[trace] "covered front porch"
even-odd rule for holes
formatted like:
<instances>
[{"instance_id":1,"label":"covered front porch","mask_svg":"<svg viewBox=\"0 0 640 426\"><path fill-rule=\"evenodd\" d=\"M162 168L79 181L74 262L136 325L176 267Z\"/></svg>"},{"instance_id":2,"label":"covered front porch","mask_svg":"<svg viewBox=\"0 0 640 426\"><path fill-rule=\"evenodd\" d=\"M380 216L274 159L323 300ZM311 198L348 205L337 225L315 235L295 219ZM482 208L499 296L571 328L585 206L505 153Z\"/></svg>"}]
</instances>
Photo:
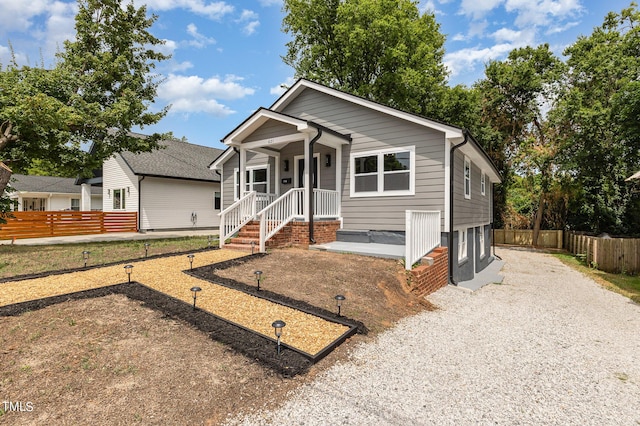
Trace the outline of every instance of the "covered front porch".
<instances>
[{"instance_id":1,"label":"covered front porch","mask_svg":"<svg viewBox=\"0 0 640 426\"><path fill-rule=\"evenodd\" d=\"M221 245L251 221L258 221L260 225L259 235L254 244L259 245L258 250L265 251L266 242L292 221L305 223L308 227L308 241L314 243L315 221L341 220L341 190L343 178L342 149L351 142L350 135L343 134L315 123L264 109L258 111L222 140L231 148L225 154L234 156L233 160L222 157L212 163L211 169L223 171L230 183L229 173L233 173L233 194L224 193L220 227ZM224 165L226 161L233 162L232 166Z\"/></svg>"}]
</instances>

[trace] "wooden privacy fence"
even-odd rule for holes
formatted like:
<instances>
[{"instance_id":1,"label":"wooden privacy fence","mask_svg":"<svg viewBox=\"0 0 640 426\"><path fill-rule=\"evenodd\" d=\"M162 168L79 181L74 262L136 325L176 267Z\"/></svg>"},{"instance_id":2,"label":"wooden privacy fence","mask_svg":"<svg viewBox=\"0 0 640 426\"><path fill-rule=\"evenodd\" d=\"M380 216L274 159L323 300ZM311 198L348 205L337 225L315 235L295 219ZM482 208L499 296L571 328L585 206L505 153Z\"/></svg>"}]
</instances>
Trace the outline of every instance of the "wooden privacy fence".
<instances>
[{"instance_id":1,"label":"wooden privacy fence","mask_svg":"<svg viewBox=\"0 0 640 426\"><path fill-rule=\"evenodd\" d=\"M104 212L82 211L45 211L41 212L12 212L13 217L6 217L7 224L0 224L0 240L6 239L37 238L43 237L99 234L113 232L137 232L137 212Z\"/></svg>"},{"instance_id":2,"label":"wooden privacy fence","mask_svg":"<svg viewBox=\"0 0 640 426\"><path fill-rule=\"evenodd\" d=\"M587 264L605 272L616 273L640 273L640 239L624 238L603 238L586 235L574 232L569 232L567 238L566 246L567 250L573 254L584 258Z\"/></svg>"},{"instance_id":3,"label":"wooden privacy fence","mask_svg":"<svg viewBox=\"0 0 640 426\"><path fill-rule=\"evenodd\" d=\"M494 243L499 244L518 245L531 246L533 239L533 230L516 230L494 229ZM563 230L541 230L538 239L538 247L557 248L563 248Z\"/></svg>"}]
</instances>

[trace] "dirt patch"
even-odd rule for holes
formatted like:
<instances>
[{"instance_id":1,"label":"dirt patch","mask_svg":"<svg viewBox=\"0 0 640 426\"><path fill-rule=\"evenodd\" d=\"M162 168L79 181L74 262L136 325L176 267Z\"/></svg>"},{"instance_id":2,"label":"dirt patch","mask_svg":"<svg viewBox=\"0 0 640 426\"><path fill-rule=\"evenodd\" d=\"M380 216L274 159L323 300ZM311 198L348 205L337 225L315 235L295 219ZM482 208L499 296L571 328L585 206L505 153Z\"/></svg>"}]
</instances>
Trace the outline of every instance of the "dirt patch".
<instances>
[{"instance_id":1,"label":"dirt patch","mask_svg":"<svg viewBox=\"0 0 640 426\"><path fill-rule=\"evenodd\" d=\"M301 301L319 309L335 312L335 294L343 294L347 297L341 313L363 323L373 333L354 337L311 368L305 376L287 379L253 361L249 354L241 355L230 346L213 342L206 333L120 295L66 302L13 317L0 317L0 398L4 401L33 402L32 412L10 412L0 416L1 424L217 424L226 418L285 401L287 392L336 362L348 358L349 348L354 342L367 340L399 319L426 309L422 301L404 291L402 267L395 261L356 256L294 250L279 250L270 254L214 273L251 287L255 285L254 271L260 269L265 273L261 286L267 291Z\"/></svg>"}]
</instances>

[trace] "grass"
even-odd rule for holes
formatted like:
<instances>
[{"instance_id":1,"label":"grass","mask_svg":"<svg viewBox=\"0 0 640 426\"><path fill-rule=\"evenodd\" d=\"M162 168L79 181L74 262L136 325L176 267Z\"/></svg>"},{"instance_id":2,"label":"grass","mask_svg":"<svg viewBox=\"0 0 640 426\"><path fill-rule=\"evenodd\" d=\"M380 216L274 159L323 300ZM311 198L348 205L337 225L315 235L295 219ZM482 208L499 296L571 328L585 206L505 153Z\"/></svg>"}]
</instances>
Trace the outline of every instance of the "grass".
<instances>
[{"instance_id":1,"label":"grass","mask_svg":"<svg viewBox=\"0 0 640 426\"><path fill-rule=\"evenodd\" d=\"M89 243L38 246L16 245L0 245L0 278L12 277L18 275L39 273L65 269L82 267L84 263L82 254L84 250L90 251L88 265L98 265L144 257L145 252L144 247L145 240L98 242ZM208 247L207 236L201 237L190 237L171 239L150 239L149 256L153 255L189 251Z\"/></svg>"},{"instance_id":2,"label":"grass","mask_svg":"<svg viewBox=\"0 0 640 426\"><path fill-rule=\"evenodd\" d=\"M629 298L637 303L640 303L640 276L636 275L618 274L614 274L601 271L588 267L585 261L575 257L568 253L554 253L553 255L567 265L592 278L605 287L611 290L621 294Z\"/></svg>"}]
</instances>

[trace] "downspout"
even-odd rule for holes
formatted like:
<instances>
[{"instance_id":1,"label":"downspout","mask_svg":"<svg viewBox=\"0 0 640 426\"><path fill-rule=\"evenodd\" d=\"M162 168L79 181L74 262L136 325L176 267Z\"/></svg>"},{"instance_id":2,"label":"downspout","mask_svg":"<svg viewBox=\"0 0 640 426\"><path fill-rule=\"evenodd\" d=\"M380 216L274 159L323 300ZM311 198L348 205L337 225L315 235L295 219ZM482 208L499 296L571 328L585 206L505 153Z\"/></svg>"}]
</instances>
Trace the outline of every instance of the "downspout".
<instances>
[{"instance_id":1,"label":"downspout","mask_svg":"<svg viewBox=\"0 0 640 426\"><path fill-rule=\"evenodd\" d=\"M314 199L313 182L314 170L309 170L311 178L309 180L311 187L309 198L309 240L311 244L316 244L314 237ZM313 148L316 141L321 137L323 132L321 128L315 126L318 132L309 143L309 154L311 159L310 164L310 169L314 168L313 167ZM318 169L320 166L318 163Z\"/></svg>"},{"instance_id":2,"label":"downspout","mask_svg":"<svg viewBox=\"0 0 640 426\"><path fill-rule=\"evenodd\" d=\"M145 179L146 175L142 175L141 179L139 179L138 192L138 232L142 231L141 230L141 216L142 218L141 211L142 213L141 204L141 182Z\"/></svg>"},{"instance_id":3,"label":"downspout","mask_svg":"<svg viewBox=\"0 0 640 426\"><path fill-rule=\"evenodd\" d=\"M454 163L455 165L454 151L468 143L468 130L463 129L464 140L461 143L450 148L449 165L449 224L448 243L449 251L448 255L449 271L449 280L452 284L457 286L458 284L453 277L453 256L452 252L453 236L454 201Z\"/></svg>"}]
</instances>

